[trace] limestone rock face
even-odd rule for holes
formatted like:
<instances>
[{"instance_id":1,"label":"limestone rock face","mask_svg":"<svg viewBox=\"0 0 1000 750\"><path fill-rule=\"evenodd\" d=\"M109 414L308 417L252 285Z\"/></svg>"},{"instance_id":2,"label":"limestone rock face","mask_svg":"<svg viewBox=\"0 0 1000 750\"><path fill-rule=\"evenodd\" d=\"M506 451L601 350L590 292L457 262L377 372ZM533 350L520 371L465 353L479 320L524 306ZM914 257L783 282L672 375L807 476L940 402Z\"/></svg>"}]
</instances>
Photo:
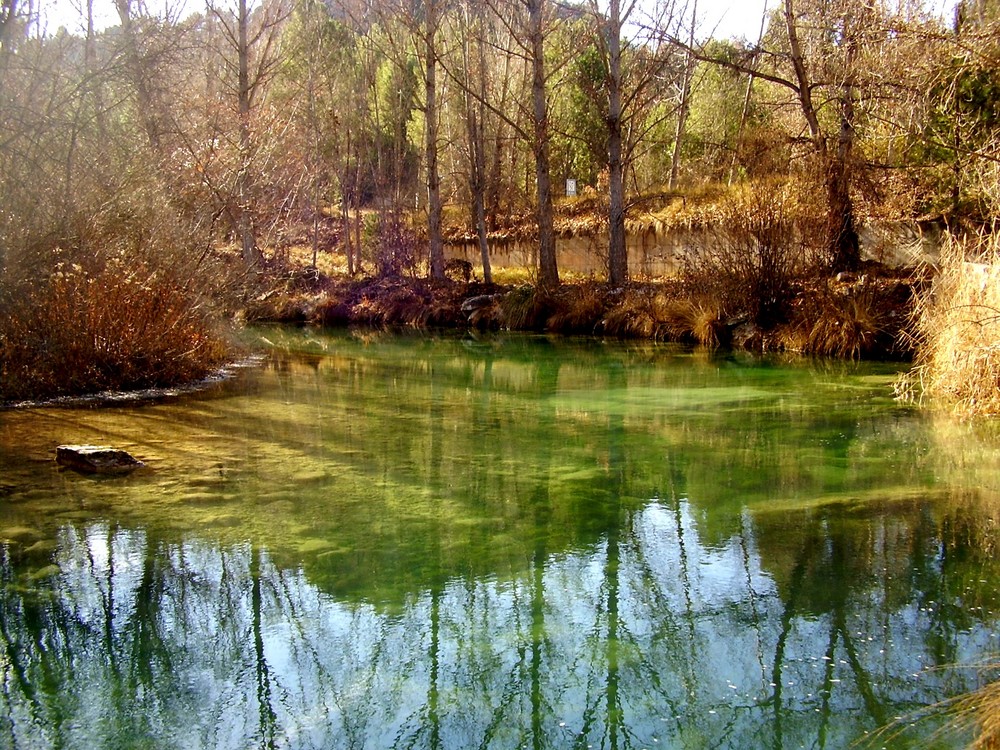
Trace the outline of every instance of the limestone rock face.
<instances>
[{"instance_id":1,"label":"limestone rock face","mask_svg":"<svg viewBox=\"0 0 1000 750\"><path fill-rule=\"evenodd\" d=\"M56 448L56 459L58 464L84 472L95 474L126 474L145 465L125 451L107 446L83 445L61 445Z\"/></svg>"}]
</instances>

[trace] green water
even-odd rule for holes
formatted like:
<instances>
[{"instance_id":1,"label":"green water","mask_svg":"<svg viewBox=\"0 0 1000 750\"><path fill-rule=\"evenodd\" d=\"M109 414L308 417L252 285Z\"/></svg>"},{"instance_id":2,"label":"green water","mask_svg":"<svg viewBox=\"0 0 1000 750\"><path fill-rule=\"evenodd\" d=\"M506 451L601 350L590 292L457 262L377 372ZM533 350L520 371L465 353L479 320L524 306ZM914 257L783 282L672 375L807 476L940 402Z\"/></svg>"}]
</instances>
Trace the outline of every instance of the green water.
<instances>
[{"instance_id":1,"label":"green water","mask_svg":"<svg viewBox=\"0 0 1000 750\"><path fill-rule=\"evenodd\" d=\"M0 414L0 748L776 748L958 747L968 740L935 705L997 676L971 667L1000 653L996 509L1000 507L1000 436L993 425L964 425L891 400L895 367L709 355L667 347L524 337L466 338L334 334L268 328L252 336L267 351L263 364L203 393L114 408L41 408ZM54 446L83 441L121 446L146 461L148 467L126 478L91 478L54 465Z\"/></svg>"}]
</instances>

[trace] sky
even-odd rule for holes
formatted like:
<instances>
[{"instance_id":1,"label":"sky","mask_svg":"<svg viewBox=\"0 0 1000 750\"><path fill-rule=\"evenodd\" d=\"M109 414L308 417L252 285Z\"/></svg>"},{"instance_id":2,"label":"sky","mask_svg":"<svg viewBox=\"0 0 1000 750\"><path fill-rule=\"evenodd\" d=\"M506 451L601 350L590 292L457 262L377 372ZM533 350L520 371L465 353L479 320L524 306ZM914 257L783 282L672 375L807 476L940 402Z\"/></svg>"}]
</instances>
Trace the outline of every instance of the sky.
<instances>
[{"instance_id":1,"label":"sky","mask_svg":"<svg viewBox=\"0 0 1000 750\"><path fill-rule=\"evenodd\" d=\"M756 41L759 34L761 19L764 8L764 0L698 0L698 14L701 18L701 33L707 35L714 30L711 36L722 39L743 37L751 41ZM778 0L767 0L767 9L772 9L778 4Z\"/></svg>"},{"instance_id":2,"label":"sky","mask_svg":"<svg viewBox=\"0 0 1000 750\"><path fill-rule=\"evenodd\" d=\"M701 19L700 36L713 36L720 39L743 37L753 42L757 40L765 1L770 11L780 5L780 0L702 0L698 0L698 14ZM925 7L947 19L951 18L957 0L925 0Z\"/></svg>"}]
</instances>

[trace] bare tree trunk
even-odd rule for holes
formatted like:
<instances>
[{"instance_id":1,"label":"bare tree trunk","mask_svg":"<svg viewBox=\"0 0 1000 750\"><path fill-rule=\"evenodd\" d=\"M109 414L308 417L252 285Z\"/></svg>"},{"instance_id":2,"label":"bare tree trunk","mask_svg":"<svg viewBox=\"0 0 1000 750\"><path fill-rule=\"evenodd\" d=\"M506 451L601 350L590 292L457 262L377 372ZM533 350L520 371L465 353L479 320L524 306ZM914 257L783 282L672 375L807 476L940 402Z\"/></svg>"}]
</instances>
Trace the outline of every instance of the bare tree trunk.
<instances>
[{"instance_id":1,"label":"bare tree trunk","mask_svg":"<svg viewBox=\"0 0 1000 750\"><path fill-rule=\"evenodd\" d=\"M784 0L783 10L789 42L789 52L797 83L796 91L803 115L807 122L812 140L817 153L824 157L826 153L826 146L815 107L812 100L812 82L807 72L801 47L799 41L794 9L792 0Z\"/></svg>"},{"instance_id":2,"label":"bare tree trunk","mask_svg":"<svg viewBox=\"0 0 1000 750\"><path fill-rule=\"evenodd\" d=\"M473 217L477 235L477 239L483 271L483 279L488 284L492 283L492 274L486 222L485 197L485 145L483 141L482 110L478 114L474 111L469 113L469 132L471 156L471 173L470 188L472 195Z\"/></svg>"},{"instance_id":3,"label":"bare tree trunk","mask_svg":"<svg viewBox=\"0 0 1000 750\"><path fill-rule=\"evenodd\" d=\"M428 228L430 277L434 279L444 279L444 253L441 232L442 203L440 191L440 177L438 169L438 113L436 83L436 71L437 61L436 38L438 26L437 7L437 0L426 0L425 79L425 119L428 203Z\"/></svg>"},{"instance_id":4,"label":"bare tree trunk","mask_svg":"<svg viewBox=\"0 0 1000 750\"><path fill-rule=\"evenodd\" d=\"M477 241L479 248L481 261L483 272L483 281L487 284L492 284L493 282L491 263L489 252L488 232L486 222L484 199L483 193L480 189L474 200L474 208L476 215L475 221L477 234Z\"/></svg>"},{"instance_id":5,"label":"bare tree trunk","mask_svg":"<svg viewBox=\"0 0 1000 750\"><path fill-rule=\"evenodd\" d=\"M361 209L360 202L356 198L355 205L355 222L354 226L355 240L355 262L354 273L360 273L362 270L362 257L363 247L362 243L363 215ZM360 181L360 164L355 172L355 188L357 188Z\"/></svg>"},{"instance_id":6,"label":"bare tree trunk","mask_svg":"<svg viewBox=\"0 0 1000 750\"><path fill-rule=\"evenodd\" d=\"M854 126L855 114L854 102L856 42L852 37L846 40L847 45L845 78L840 94L840 126L837 151L826 174L829 200L829 210L828 243L831 254L832 271L856 271L861 262L860 243L855 220L853 202L850 191L850 174L855 136ZM851 22L845 18L845 25Z\"/></svg>"},{"instance_id":7,"label":"bare tree trunk","mask_svg":"<svg viewBox=\"0 0 1000 750\"><path fill-rule=\"evenodd\" d=\"M241 237L243 260L250 269L258 269L262 262L262 257L256 242L253 224L250 174L251 162L250 106L251 92L249 78L249 49L248 36L249 14L246 0L239 0L238 22L238 102L239 124L239 148L240 160L237 178L237 193L239 204L239 229Z\"/></svg>"},{"instance_id":8,"label":"bare tree trunk","mask_svg":"<svg viewBox=\"0 0 1000 750\"><path fill-rule=\"evenodd\" d=\"M855 223L853 204L850 192L850 163L854 140L854 62L856 41L846 38L847 49L845 75L840 94L840 130L836 152L830 155L812 98L813 83L806 68L798 34L793 4L793 0L784 0L784 11L791 61L796 75L797 93L824 176L828 197L826 239L826 249L830 258L831 270L855 270L860 263L860 244ZM850 20L845 18L845 29Z\"/></svg>"},{"instance_id":9,"label":"bare tree trunk","mask_svg":"<svg viewBox=\"0 0 1000 750\"><path fill-rule=\"evenodd\" d=\"M622 150L622 109L621 34L621 17L620 0L610 0L607 34L609 71L608 82L608 118L609 220L608 281L611 286L620 286L626 283L628 278L628 263L625 230L624 180Z\"/></svg>"},{"instance_id":10,"label":"bare tree trunk","mask_svg":"<svg viewBox=\"0 0 1000 750\"><path fill-rule=\"evenodd\" d=\"M351 238L351 228L348 196L345 192L341 198L341 215L342 237L347 265L348 275L353 276L355 272Z\"/></svg>"},{"instance_id":11,"label":"bare tree trunk","mask_svg":"<svg viewBox=\"0 0 1000 750\"><path fill-rule=\"evenodd\" d=\"M466 75L464 100L466 120L466 133L469 152L469 186L472 206L472 219L475 227L485 283L492 284L492 274L489 250L486 217L486 142L485 129L486 107L486 64L481 24L478 28L479 34L475 34L477 55L474 66L469 50L472 23L469 17L469 9L466 5L465 12L466 28L462 31L463 45L463 64ZM473 96L472 89L476 84L477 94Z\"/></svg>"},{"instance_id":12,"label":"bare tree trunk","mask_svg":"<svg viewBox=\"0 0 1000 750\"><path fill-rule=\"evenodd\" d=\"M312 135L312 149L308 162L308 170L312 191L311 199L313 216L311 245L312 255L312 268L317 269L319 242L319 236L322 212L322 183L321 174L323 159L322 136L317 109L316 74L317 65L311 60L308 69L308 77L306 87L309 127Z\"/></svg>"},{"instance_id":13,"label":"bare tree trunk","mask_svg":"<svg viewBox=\"0 0 1000 750\"><path fill-rule=\"evenodd\" d=\"M356 184L352 186L350 179L351 174L350 163L350 158L352 147L352 130L346 127L344 157L340 181L342 237L348 272L349 276L354 276L355 268L351 237L350 208L350 199L352 194L356 196L357 192ZM357 251L360 257L360 246Z\"/></svg>"},{"instance_id":14,"label":"bare tree trunk","mask_svg":"<svg viewBox=\"0 0 1000 750\"><path fill-rule=\"evenodd\" d=\"M489 171L486 177L486 204L487 228L496 228L496 218L501 211L503 162L505 154L504 144L501 129L505 127L504 121L496 117L495 121L497 129L492 138L493 145L492 158ZM509 99L510 69L513 55L507 54L504 58L504 64L501 79L501 88L500 106L505 107ZM485 120L481 120L481 124L485 126ZM485 84L482 93L485 94ZM485 102L485 96L480 100Z\"/></svg>"},{"instance_id":15,"label":"bare tree trunk","mask_svg":"<svg viewBox=\"0 0 1000 750\"><path fill-rule=\"evenodd\" d=\"M0 54L4 59L10 51L13 45L13 40L17 27L16 20L21 12L21 3L17 0L0 0Z\"/></svg>"},{"instance_id":16,"label":"bare tree trunk","mask_svg":"<svg viewBox=\"0 0 1000 750\"><path fill-rule=\"evenodd\" d=\"M485 197L486 180L485 149L482 121L483 114L482 107L475 109L470 97L467 97L467 130L470 153L470 177L469 184L472 201L472 217L476 230L485 283L492 283L492 275L488 242L488 232L486 224Z\"/></svg>"},{"instance_id":17,"label":"bare tree trunk","mask_svg":"<svg viewBox=\"0 0 1000 750\"><path fill-rule=\"evenodd\" d=\"M537 196L537 219L539 239L539 284L547 289L559 286L559 278L557 269L549 154L548 113L546 98L546 83L544 61L543 0L527 0L532 71L533 143Z\"/></svg>"}]
</instances>

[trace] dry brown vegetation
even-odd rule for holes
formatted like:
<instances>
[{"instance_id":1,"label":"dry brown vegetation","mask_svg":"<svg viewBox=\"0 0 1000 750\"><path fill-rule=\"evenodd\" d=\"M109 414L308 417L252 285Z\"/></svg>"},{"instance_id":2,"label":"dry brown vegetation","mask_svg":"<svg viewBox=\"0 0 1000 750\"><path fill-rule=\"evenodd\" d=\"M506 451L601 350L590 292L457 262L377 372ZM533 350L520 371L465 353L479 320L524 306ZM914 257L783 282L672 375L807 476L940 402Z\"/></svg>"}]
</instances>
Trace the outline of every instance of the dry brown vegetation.
<instances>
[{"instance_id":1,"label":"dry brown vegetation","mask_svg":"<svg viewBox=\"0 0 1000 750\"><path fill-rule=\"evenodd\" d=\"M192 382L205 377L232 356L229 344L220 333L216 314L183 289L177 279L137 262L125 268L115 265L91 272L76 264L60 265L47 279L6 291L0 305L3 321L0 327L0 399L6 401L161 387Z\"/></svg>"},{"instance_id":2,"label":"dry brown vegetation","mask_svg":"<svg viewBox=\"0 0 1000 750\"><path fill-rule=\"evenodd\" d=\"M905 358L911 353L904 329L910 318L912 280L872 262L859 273L830 278L814 231L815 223L798 183L772 179L695 195L689 203L706 222L703 244L691 256L679 277L631 283L616 289L596 278L564 276L564 283L554 289L538 286L530 270L494 268L495 285L458 283L459 279L436 282L420 279L423 268L351 280L335 254L321 253L317 269L307 268L311 258L303 246L286 248L277 255L282 261L267 278L269 288L246 305L246 320L399 327L451 326L635 338L757 350L795 351L814 355L853 358ZM601 221L594 198L585 197L561 206L584 230ZM646 206L651 214L676 210L679 199L671 195L651 196Z\"/></svg>"},{"instance_id":3,"label":"dry brown vegetation","mask_svg":"<svg viewBox=\"0 0 1000 750\"><path fill-rule=\"evenodd\" d=\"M964 414L1000 414L1000 265L1000 243L995 238L987 241L950 241L943 252L941 266L932 286L919 297L915 318L918 358L908 385L939 403L949 404Z\"/></svg>"},{"instance_id":4,"label":"dry brown vegetation","mask_svg":"<svg viewBox=\"0 0 1000 750\"><path fill-rule=\"evenodd\" d=\"M479 282L433 281L415 277L393 276L352 279L342 274L330 276L308 268L271 273L269 290L250 300L244 308L247 322L287 322L326 325L368 325L403 328L462 327L645 339L719 347L788 351L843 358L906 358L913 339L904 332L912 311L911 282L872 263L862 275L838 280L815 276L790 275L781 289L746 284L742 276L706 282L709 273L612 287L592 277L565 282L554 290L535 285L525 274L498 273L507 283L491 285ZM763 307L750 292L755 288L782 299L782 308L770 308L769 316L754 317Z\"/></svg>"},{"instance_id":5,"label":"dry brown vegetation","mask_svg":"<svg viewBox=\"0 0 1000 750\"><path fill-rule=\"evenodd\" d=\"M882 278L874 272L848 281L824 280L814 284L796 300L791 317L791 323L783 328L784 348L812 355L852 359L906 357L910 355L912 339L908 336L907 326L912 312L913 296L912 291L913 279Z\"/></svg>"}]
</instances>

